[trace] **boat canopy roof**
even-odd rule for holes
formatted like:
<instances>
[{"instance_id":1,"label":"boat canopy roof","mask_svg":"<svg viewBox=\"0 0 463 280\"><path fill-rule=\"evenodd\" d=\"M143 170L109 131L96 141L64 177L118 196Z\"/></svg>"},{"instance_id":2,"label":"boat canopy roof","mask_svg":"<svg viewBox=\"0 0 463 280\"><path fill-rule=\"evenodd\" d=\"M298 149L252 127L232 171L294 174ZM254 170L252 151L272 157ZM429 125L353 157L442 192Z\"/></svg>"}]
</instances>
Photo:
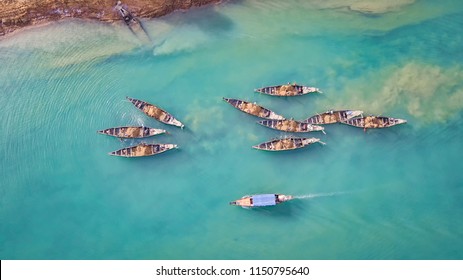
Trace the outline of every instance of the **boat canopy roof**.
<instances>
[{"instance_id":1,"label":"boat canopy roof","mask_svg":"<svg viewBox=\"0 0 463 280\"><path fill-rule=\"evenodd\" d=\"M252 196L253 202L253 206L269 206L276 205L276 198L275 194L260 194L258 195L254 195Z\"/></svg>"}]
</instances>

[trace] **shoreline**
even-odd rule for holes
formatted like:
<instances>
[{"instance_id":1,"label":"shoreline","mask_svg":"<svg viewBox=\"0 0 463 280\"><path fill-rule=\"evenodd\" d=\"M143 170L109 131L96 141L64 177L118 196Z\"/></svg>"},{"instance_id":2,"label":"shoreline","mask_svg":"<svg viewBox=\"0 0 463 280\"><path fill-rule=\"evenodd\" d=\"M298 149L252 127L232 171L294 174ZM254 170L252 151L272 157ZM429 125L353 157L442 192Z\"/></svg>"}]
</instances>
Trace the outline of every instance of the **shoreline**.
<instances>
[{"instance_id":1,"label":"shoreline","mask_svg":"<svg viewBox=\"0 0 463 280\"><path fill-rule=\"evenodd\" d=\"M23 30L27 30L34 27L43 26L55 22L68 19L77 19L95 21L106 23L123 22L123 20L120 16L114 9L117 0L104 0L106 5L101 6L102 1L90 0L77 0L69 1L65 4L56 0L36 0L42 3L38 4L33 0L13 0L0 3L0 39L9 37ZM194 0L186 1L164 0L126 0L122 2L134 16L143 19L149 19L162 17L177 11L186 11L194 8L222 2L221 0Z\"/></svg>"}]
</instances>

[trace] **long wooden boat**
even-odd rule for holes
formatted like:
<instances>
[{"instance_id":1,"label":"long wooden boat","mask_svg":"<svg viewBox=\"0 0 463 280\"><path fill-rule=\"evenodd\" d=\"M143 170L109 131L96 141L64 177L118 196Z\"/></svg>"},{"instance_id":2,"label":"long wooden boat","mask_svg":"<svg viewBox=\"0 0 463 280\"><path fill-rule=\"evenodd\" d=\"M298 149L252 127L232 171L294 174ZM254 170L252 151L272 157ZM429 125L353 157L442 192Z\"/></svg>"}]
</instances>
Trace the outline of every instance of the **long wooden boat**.
<instances>
[{"instance_id":1,"label":"long wooden boat","mask_svg":"<svg viewBox=\"0 0 463 280\"><path fill-rule=\"evenodd\" d=\"M257 194L255 195L245 196L240 199L233 201L228 204L233 205L244 207L244 208L255 207L274 206L274 205L294 199L294 197L290 195L278 194Z\"/></svg>"},{"instance_id":2,"label":"long wooden boat","mask_svg":"<svg viewBox=\"0 0 463 280\"><path fill-rule=\"evenodd\" d=\"M157 135L161 134L166 133L166 130L147 127L141 126L124 126L120 127L115 127L102 130L99 130L98 133L116 137L121 138L143 138Z\"/></svg>"},{"instance_id":3,"label":"long wooden boat","mask_svg":"<svg viewBox=\"0 0 463 280\"><path fill-rule=\"evenodd\" d=\"M296 84L289 84L289 83L285 85L281 85L269 86L255 89L255 92L275 96L298 96L316 92L321 93L320 89L314 87L310 87Z\"/></svg>"},{"instance_id":4,"label":"long wooden boat","mask_svg":"<svg viewBox=\"0 0 463 280\"><path fill-rule=\"evenodd\" d=\"M241 100L237 99L227 98L223 98L225 101L237 109L249 114L252 115L263 118L277 120L282 120L286 119L283 116L279 115L272 111L254 103Z\"/></svg>"},{"instance_id":5,"label":"long wooden boat","mask_svg":"<svg viewBox=\"0 0 463 280\"><path fill-rule=\"evenodd\" d=\"M135 146L128 147L108 153L111 155L125 157L141 157L150 156L162 153L172 149L177 148L177 144L150 144L142 143Z\"/></svg>"},{"instance_id":6,"label":"long wooden boat","mask_svg":"<svg viewBox=\"0 0 463 280\"><path fill-rule=\"evenodd\" d=\"M134 98L126 97L129 101L135 105L136 107L147 115L163 123L183 128L184 126L181 122L177 120L174 116L159 107L141 100L136 99Z\"/></svg>"},{"instance_id":7,"label":"long wooden boat","mask_svg":"<svg viewBox=\"0 0 463 280\"><path fill-rule=\"evenodd\" d=\"M407 121L403 119L398 119L389 117L377 116L366 116L368 117L363 117L355 118L344 121L342 121L342 123L353 126L366 129L377 128L385 128L397 125L406 123Z\"/></svg>"},{"instance_id":8,"label":"long wooden boat","mask_svg":"<svg viewBox=\"0 0 463 280\"><path fill-rule=\"evenodd\" d=\"M357 117L363 114L363 111L355 110L339 110L335 111L331 110L323 113L317 114L306 119L301 122L312 124L318 124L316 125L326 124L331 124L339 122L346 121L355 117Z\"/></svg>"},{"instance_id":9,"label":"long wooden boat","mask_svg":"<svg viewBox=\"0 0 463 280\"><path fill-rule=\"evenodd\" d=\"M282 131L289 132L301 132L322 131L324 134L324 127L301 122L290 119L291 120L266 120L258 121L259 124L270 128Z\"/></svg>"},{"instance_id":10,"label":"long wooden boat","mask_svg":"<svg viewBox=\"0 0 463 280\"><path fill-rule=\"evenodd\" d=\"M317 138L303 138L289 137L280 139L276 139L266 142L254 146L252 147L259 150L272 151L283 151L299 149L312 144L318 142L322 144L326 144L322 142Z\"/></svg>"}]
</instances>

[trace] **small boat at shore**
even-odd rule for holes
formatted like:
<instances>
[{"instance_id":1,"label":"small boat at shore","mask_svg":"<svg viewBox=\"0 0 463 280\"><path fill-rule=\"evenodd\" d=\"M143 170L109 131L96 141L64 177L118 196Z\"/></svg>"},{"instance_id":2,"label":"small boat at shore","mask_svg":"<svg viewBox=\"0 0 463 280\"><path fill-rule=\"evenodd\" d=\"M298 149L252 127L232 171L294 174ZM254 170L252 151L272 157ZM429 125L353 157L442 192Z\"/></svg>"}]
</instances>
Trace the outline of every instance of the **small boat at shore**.
<instances>
[{"instance_id":1,"label":"small boat at shore","mask_svg":"<svg viewBox=\"0 0 463 280\"><path fill-rule=\"evenodd\" d=\"M166 130L147 127L141 126L124 126L120 127L115 127L102 130L99 130L98 133L116 137L119 138L143 138L157 135L161 134L166 133Z\"/></svg>"},{"instance_id":2,"label":"small boat at shore","mask_svg":"<svg viewBox=\"0 0 463 280\"><path fill-rule=\"evenodd\" d=\"M139 24L138 20L132 15L122 3L123 2L119 1L116 3L115 10L119 12L119 14L124 21L129 27L133 25Z\"/></svg>"},{"instance_id":3,"label":"small boat at shore","mask_svg":"<svg viewBox=\"0 0 463 280\"><path fill-rule=\"evenodd\" d=\"M294 197L290 195L278 194L257 194L255 195L245 196L240 199L231 202L228 204L233 205L240 206L245 208L252 207L256 207L273 206L293 199Z\"/></svg>"},{"instance_id":4,"label":"small boat at shore","mask_svg":"<svg viewBox=\"0 0 463 280\"><path fill-rule=\"evenodd\" d=\"M283 116L279 115L272 111L254 103L241 100L237 99L227 98L223 98L223 100L239 110L240 110L248 114L267 119L280 120L284 120L285 118Z\"/></svg>"},{"instance_id":5,"label":"small boat at shore","mask_svg":"<svg viewBox=\"0 0 463 280\"><path fill-rule=\"evenodd\" d=\"M259 124L270 128L282 131L289 132L301 132L322 131L324 134L324 127L301 122L290 119L291 120L266 120L258 121Z\"/></svg>"},{"instance_id":6,"label":"small boat at shore","mask_svg":"<svg viewBox=\"0 0 463 280\"><path fill-rule=\"evenodd\" d=\"M299 149L304 147L318 142L324 145L325 143L321 142L319 138L303 138L289 137L280 139L276 139L266 142L254 146L252 147L259 150L272 151L283 151Z\"/></svg>"},{"instance_id":7,"label":"small boat at shore","mask_svg":"<svg viewBox=\"0 0 463 280\"><path fill-rule=\"evenodd\" d=\"M397 125L406 123L407 121L403 119L398 119L389 117L377 116L366 116L368 117L363 117L355 118L340 122L342 123L353 126L361 128L364 128L364 130L374 128L384 128L391 127Z\"/></svg>"},{"instance_id":8,"label":"small boat at shore","mask_svg":"<svg viewBox=\"0 0 463 280\"><path fill-rule=\"evenodd\" d=\"M154 105L141 100L136 99L134 98L126 97L130 102L134 104L137 108L147 115L163 123L183 128L185 126L179 121L172 115L166 111Z\"/></svg>"},{"instance_id":9,"label":"small boat at shore","mask_svg":"<svg viewBox=\"0 0 463 280\"><path fill-rule=\"evenodd\" d=\"M109 155L119 156L124 157L143 157L156 155L178 147L176 144L150 144L142 143L135 146L133 146L114 151L109 153Z\"/></svg>"},{"instance_id":10,"label":"small boat at shore","mask_svg":"<svg viewBox=\"0 0 463 280\"><path fill-rule=\"evenodd\" d=\"M357 117L363 114L363 111L355 110L339 110L335 111L331 110L320 114L317 114L306 119L300 122L319 125L324 124L331 124L339 122L346 121L355 117Z\"/></svg>"},{"instance_id":11,"label":"small boat at shore","mask_svg":"<svg viewBox=\"0 0 463 280\"><path fill-rule=\"evenodd\" d=\"M303 95L316 92L318 93L322 93L319 88L305 86L296 84L291 84L287 83L289 84L283 85L269 86L255 89L254 91L260 93L275 96L296 96Z\"/></svg>"}]
</instances>

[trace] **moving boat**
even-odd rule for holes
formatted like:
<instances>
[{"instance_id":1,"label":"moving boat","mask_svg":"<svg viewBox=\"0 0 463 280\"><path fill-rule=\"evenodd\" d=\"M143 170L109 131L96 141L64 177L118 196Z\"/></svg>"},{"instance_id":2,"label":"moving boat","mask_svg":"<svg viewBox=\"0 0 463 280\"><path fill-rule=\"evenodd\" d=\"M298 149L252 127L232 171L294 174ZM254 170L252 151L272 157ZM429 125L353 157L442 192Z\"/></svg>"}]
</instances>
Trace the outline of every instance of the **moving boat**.
<instances>
[{"instance_id":1,"label":"moving boat","mask_svg":"<svg viewBox=\"0 0 463 280\"><path fill-rule=\"evenodd\" d=\"M276 194L255 194L257 195L245 196L240 199L233 201L228 204L233 205L235 205L240 206L245 208L248 207L256 207L271 206L287 201L292 200L294 197L290 195Z\"/></svg>"},{"instance_id":2,"label":"moving boat","mask_svg":"<svg viewBox=\"0 0 463 280\"><path fill-rule=\"evenodd\" d=\"M322 131L324 134L324 127L301 122L290 119L291 120L266 120L258 121L259 124L270 128L282 131L289 132L301 132Z\"/></svg>"},{"instance_id":3,"label":"moving boat","mask_svg":"<svg viewBox=\"0 0 463 280\"><path fill-rule=\"evenodd\" d=\"M142 143L135 146L129 147L114 151L109 153L111 155L125 157L142 157L156 155L172 149L177 148L177 144L150 144Z\"/></svg>"},{"instance_id":4,"label":"moving boat","mask_svg":"<svg viewBox=\"0 0 463 280\"><path fill-rule=\"evenodd\" d=\"M363 111L353 110L341 110L335 111L331 110L320 114L317 114L306 119L300 122L302 122L312 124L330 124L338 122L346 121L352 118L359 116L363 114Z\"/></svg>"},{"instance_id":5,"label":"moving boat","mask_svg":"<svg viewBox=\"0 0 463 280\"><path fill-rule=\"evenodd\" d=\"M166 130L147 127L141 126L124 126L120 127L115 127L102 130L99 130L98 133L112 136L120 138L141 138L153 136L160 134L166 133Z\"/></svg>"},{"instance_id":6,"label":"moving boat","mask_svg":"<svg viewBox=\"0 0 463 280\"><path fill-rule=\"evenodd\" d=\"M366 116L368 117L363 117L355 118L344 121L341 122L348 125L349 125L366 129L375 128L384 128L406 123L407 121L403 119L398 119L389 117L377 116Z\"/></svg>"},{"instance_id":7,"label":"moving boat","mask_svg":"<svg viewBox=\"0 0 463 280\"><path fill-rule=\"evenodd\" d=\"M283 120L286 119L282 116L277 114L272 111L254 103L249 102L237 99L227 98L223 98L225 101L237 109L249 114L252 115L263 118L277 120Z\"/></svg>"},{"instance_id":8,"label":"moving boat","mask_svg":"<svg viewBox=\"0 0 463 280\"><path fill-rule=\"evenodd\" d=\"M163 123L183 128L184 126L181 122L176 119L175 118L175 117L166 111L156 106L141 100L136 99L134 98L126 97L129 101L133 103L136 107L147 115Z\"/></svg>"},{"instance_id":9,"label":"moving boat","mask_svg":"<svg viewBox=\"0 0 463 280\"><path fill-rule=\"evenodd\" d=\"M296 84L291 84L287 83L289 84L283 85L269 86L255 89L255 92L275 96L294 96L303 95L316 92L321 93L322 93L318 88L305 86Z\"/></svg>"},{"instance_id":10,"label":"moving boat","mask_svg":"<svg viewBox=\"0 0 463 280\"><path fill-rule=\"evenodd\" d=\"M301 138L291 137L287 137L282 139L277 139L266 142L254 146L252 147L259 150L274 151L282 151L298 149L318 142L324 145L325 143L321 142L319 138Z\"/></svg>"}]
</instances>

